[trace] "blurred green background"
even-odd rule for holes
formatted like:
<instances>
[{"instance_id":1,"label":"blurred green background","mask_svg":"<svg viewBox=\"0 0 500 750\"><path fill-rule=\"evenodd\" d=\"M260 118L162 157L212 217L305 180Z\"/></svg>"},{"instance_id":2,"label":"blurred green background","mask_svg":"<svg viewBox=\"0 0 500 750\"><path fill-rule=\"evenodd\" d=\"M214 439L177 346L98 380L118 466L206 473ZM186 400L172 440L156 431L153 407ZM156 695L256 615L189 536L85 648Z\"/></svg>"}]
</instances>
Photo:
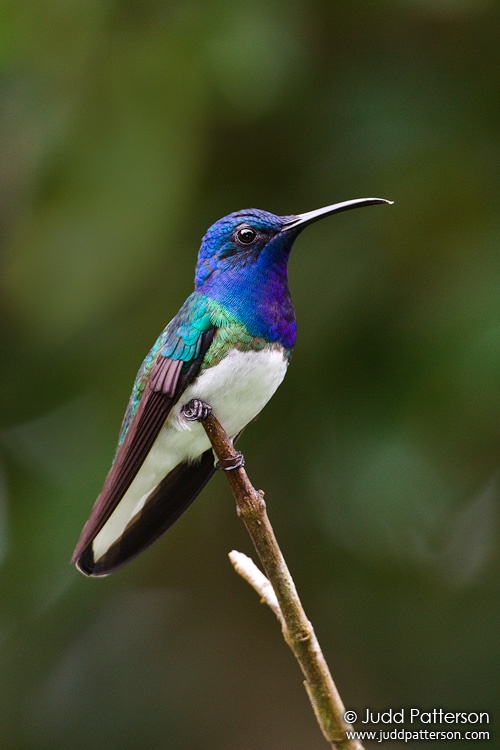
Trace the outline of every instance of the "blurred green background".
<instances>
[{"instance_id":1,"label":"blurred green background","mask_svg":"<svg viewBox=\"0 0 500 750\"><path fill-rule=\"evenodd\" d=\"M19 0L0 5L1 428L0 433L0 747L4 750L195 750L319 750L325 746L311 713L298 669L284 644L273 616L232 570L226 556L231 548L252 552L223 477L217 476L188 514L149 552L107 580L86 580L69 565L69 557L109 466L134 374L156 336L190 292L199 239L213 220L249 205L285 215L368 194L393 199L396 205L343 214L312 226L298 239L290 262L290 281L299 323L298 343L286 382L242 442L251 479L265 489L271 518L346 705L358 711L407 708L493 711L499 671L499 568L497 515L500 453L500 5L492 0L397 0L334 2L323 0L178 1L144 0Z\"/></svg>"}]
</instances>

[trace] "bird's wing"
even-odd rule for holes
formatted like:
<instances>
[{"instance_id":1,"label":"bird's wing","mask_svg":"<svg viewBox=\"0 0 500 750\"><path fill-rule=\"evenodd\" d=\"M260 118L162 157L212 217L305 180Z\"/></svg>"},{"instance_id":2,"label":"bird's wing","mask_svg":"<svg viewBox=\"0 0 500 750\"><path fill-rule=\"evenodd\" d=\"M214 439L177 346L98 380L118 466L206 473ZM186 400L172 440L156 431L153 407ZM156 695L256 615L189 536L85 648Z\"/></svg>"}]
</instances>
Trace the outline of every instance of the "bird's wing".
<instances>
[{"instance_id":1,"label":"bird's wing","mask_svg":"<svg viewBox=\"0 0 500 750\"><path fill-rule=\"evenodd\" d=\"M131 485L161 429L170 411L190 382L196 377L205 354L212 340L215 330L211 320L206 298L202 295L195 293L190 296L177 315L161 335L139 370L127 411L122 424L116 455L101 492L83 529L72 558L84 573L94 575L99 573L84 569L86 560L88 566L91 542L103 527ZM151 508L155 507L154 498L159 494L165 499L167 491L171 497L169 503L148 512L161 529L158 533L151 527L149 533L152 537L147 543L143 543L137 553L150 544L174 522L210 478L213 469L208 470L207 451L197 466L180 465L159 484L148 500L152 500ZM190 473L189 482L181 475ZM157 518L161 510L164 518ZM122 563L118 560L112 568Z\"/></svg>"}]
</instances>

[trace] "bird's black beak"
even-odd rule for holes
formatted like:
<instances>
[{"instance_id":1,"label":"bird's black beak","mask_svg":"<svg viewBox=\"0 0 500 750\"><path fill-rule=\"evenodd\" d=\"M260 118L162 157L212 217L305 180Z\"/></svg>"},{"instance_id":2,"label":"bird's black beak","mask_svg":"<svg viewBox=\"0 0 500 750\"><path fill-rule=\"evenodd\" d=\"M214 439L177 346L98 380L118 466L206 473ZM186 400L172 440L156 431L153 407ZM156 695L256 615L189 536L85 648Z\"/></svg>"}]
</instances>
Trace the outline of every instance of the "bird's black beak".
<instances>
[{"instance_id":1,"label":"bird's black beak","mask_svg":"<svg viewBox=\"0 0 500 750\"><path fill-rule=\"evenodd\" d=\"M394 201L378 198L361 198L342 202L291 217L282 226L282 231L285 231L298 228L302 229L304 227L326 216L355 208L379 204L392 204Z\"/></svg>"}]
</instances>

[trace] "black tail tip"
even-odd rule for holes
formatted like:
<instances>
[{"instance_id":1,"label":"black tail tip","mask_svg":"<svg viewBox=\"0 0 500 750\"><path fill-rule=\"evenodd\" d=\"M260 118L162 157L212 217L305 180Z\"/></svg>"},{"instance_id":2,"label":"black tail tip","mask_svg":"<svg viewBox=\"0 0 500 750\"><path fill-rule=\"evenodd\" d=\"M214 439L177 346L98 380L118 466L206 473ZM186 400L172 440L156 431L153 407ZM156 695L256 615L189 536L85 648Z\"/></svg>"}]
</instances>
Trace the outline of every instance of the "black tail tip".
<instances>
[{"instance_id":1,"label":"black tail tip","mask_svg":"<svg viewBox=\"0 0 500 750\"><path fill-rule=\"evenodd\" d=\"M77 569L84 575L88 577L102 577L108 575L109 571L103 570L103 566L94 560L91 544L89 545L80 556L72 561L76 566Z\"/></svg>"}]
</instances>

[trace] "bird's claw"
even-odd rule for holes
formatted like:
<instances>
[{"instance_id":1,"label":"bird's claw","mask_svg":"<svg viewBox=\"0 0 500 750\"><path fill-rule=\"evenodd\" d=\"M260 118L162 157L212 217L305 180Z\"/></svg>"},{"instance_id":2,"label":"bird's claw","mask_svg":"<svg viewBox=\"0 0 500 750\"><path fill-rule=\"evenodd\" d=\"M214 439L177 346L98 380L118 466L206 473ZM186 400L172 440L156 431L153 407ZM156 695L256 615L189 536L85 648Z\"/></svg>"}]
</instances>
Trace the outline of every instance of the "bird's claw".
<instances>
[{"instance_id":1,"label":"bird's claw","mask_svg":"<svg viewBox=\"0 0 500 750\"><path fill-rule=\"evenodd\" d=\"M199 399L192 399L182 407L181 412L184 417L189 421L205 421L212 412L212 407L205 402ZM216 468L226 471L230 471L244 466L245 462L243 453L237 451L233 456L227 457L219 460L216 464Z\"/></svg>"},{"instance_id":2,"label":"bird's claw","mask_svg":"<svg viewBox=\"0 0 500 750\"><path fill-rule=\"evenodd\" d=\"M188 421L204 421L212 413L212 407L208 404L198 399L192 399L182 407L181 412Z\"/></svg>"},{"instance_id":3,"label":"bird's claw","mask_svg":"<svg viewBox=\"0 0 500 750\"><path fill-rule=\"evenodd\" d=\"M215 467L224 471L230 471L244 466L245 462L244 456L242 452L237 451L234 456L218 460Z\"/></svg>"}]
</instances>

